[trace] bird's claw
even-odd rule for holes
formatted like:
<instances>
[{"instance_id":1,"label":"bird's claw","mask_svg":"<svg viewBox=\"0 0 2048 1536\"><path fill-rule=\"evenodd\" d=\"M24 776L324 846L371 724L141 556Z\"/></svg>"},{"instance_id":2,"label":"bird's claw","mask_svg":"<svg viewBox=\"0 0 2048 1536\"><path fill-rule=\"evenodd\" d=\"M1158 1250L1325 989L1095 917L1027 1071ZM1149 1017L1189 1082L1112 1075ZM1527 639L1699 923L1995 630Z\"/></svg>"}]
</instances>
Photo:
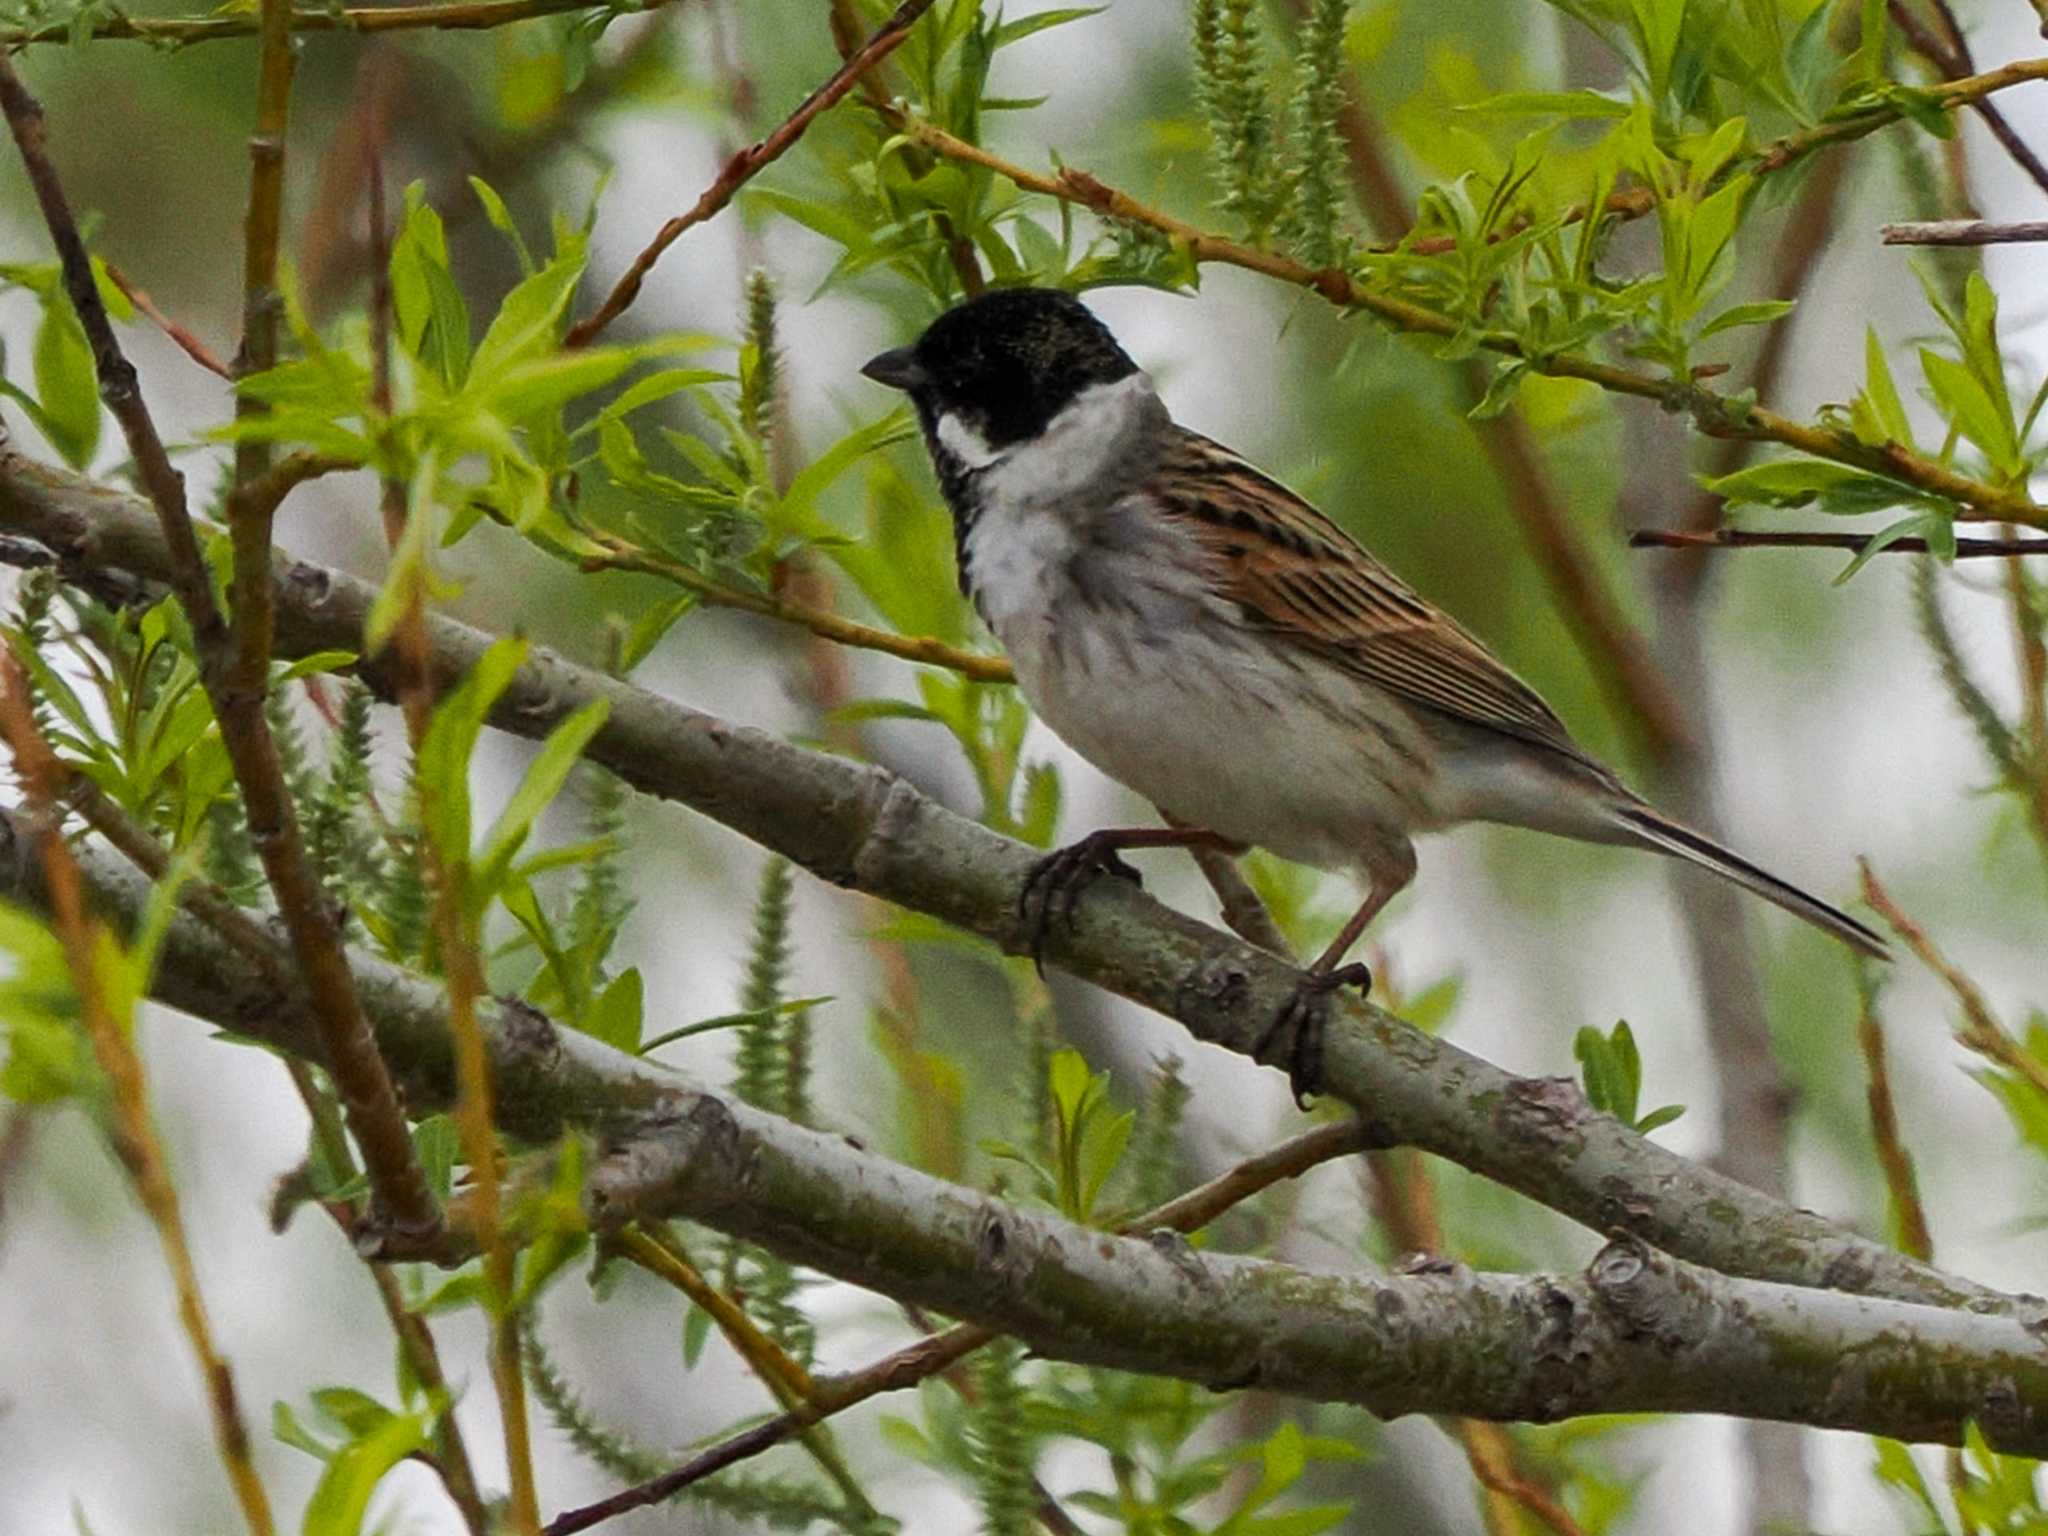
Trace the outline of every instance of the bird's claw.
<instances>
[{"instance_id":1,"label":"bird's claw","mask_svg":"<svg viewBox=\"0 0 2048 1536\"><path fill-rule=\"evenodd\" d=\"M1345 986L1357 985L1362 995L1369 994L1373 978L1367 965L1356 962L1326 970L1305 972L1292 995L1254 1045L1252 1056L1262 1061L1278 1041L1291 1035L1286 1055L1290 1086L1298 1107L1306 1109L1308 1097L1321 1091L1323 1046L1329 995Z\"/></svg>"},{"instance_id":2,"label":"bird's claw","mask_svg":"<svg viewBox=\"0 0 2048 1536\"><path fill-rule=\"evenodd\" d=\"M1028 928L1028 949L1039 972L1043 975L1044 947L1055 915L1071 929L1078 899L1096 878L1106 873L1142 887L1142 879L1138 870L1120 857L1113 836L1095 832L1040 859L1027 878L1019 897L1018 909Z\"/></svg>"}]
</instances>

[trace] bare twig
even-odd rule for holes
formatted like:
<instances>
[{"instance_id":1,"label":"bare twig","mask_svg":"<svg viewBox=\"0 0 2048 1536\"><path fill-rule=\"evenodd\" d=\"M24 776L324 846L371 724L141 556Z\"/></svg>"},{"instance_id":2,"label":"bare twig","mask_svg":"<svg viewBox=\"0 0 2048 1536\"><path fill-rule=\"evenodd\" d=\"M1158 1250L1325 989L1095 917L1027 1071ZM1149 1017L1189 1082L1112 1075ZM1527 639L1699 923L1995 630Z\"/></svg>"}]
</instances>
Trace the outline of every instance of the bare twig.
<instances>
[{"instance_id":1,"label":"bare twig","mask_svg":"<svg viewBox=\"0 0 2048 1536\"><path fill-rule=\"evenodd\" d=\"M232 368L215 354L195 333L167 316L155 303L149 293L137 285L112 262L104 262L103 267L108 277L127 299L169 339L201 367L224 379L233 379Z\"/></svg>"},{"instance_id":2,"label":"bare twig","mask_svg":"<svg viewBox=\"0 0 2048 1536\"><path fill-rule=\"evenodd\" d=\"M1866 1063L1867 1081L1866 1097L1874 1142L1885 1181L1901 1247L1916 1259L1932 1261L1933 1247L1925 1210L1919 1194L1913 1160L1902 1139L1890 1084L1883 1025L1876 1008L1876 989L1866 975L1859 987L1858 1042Z\"/></svg>"},{"instance_id":3,"label":"bare twig","mask_svg":"<svg viewBox=\"0 0 2048 1536\"><path fill-rule=\"evenodd\" d=\"M1946 35L1946 41L1933 37L1904 0L1889 0L1888 11L1911 45L1943 78L1954 80L1974 75L1976 66L1966 38L1948 0L1932 0L1933 8ZM1991 101L1978 99L1973 105L1993 136L2041 191L2048 192L2048 167L2022 139L2001 110Z\"/></svg>"},{"instance_id":4,"label":"bare twig","mask_svg":"<svg viewBox=\"0 0 2048 1536\"><path fill-rule=\"evenodd\" d=\"M439 1228L439 1213L419 1167L393 1085L362 1010L328 903L311 863L263 710L267 678L252 692L235 686L235 642L213 597L211 572L199 547L181 476L172 465L100 299L89 260L48 151L45 118L6 56L0 53L0 101L59 255L65 286L92 348L103 400L120 425L164 537L170 576L198 643L204 678L244 802L251 833L321 1019L326 1058L386 1218L405 1236L424 1240ZM243 571L261 572L270 559L266 540L262 562ZM268 585L259 578L244 582L249 587Z\"/></svg>"},{"instance_id":5,"label":"bare twig","mask_svg":"<svg viewBox=\"0 0 2048 1536\"><path fill-rule=\"evenodd\" d=\"M1870 544L1875 535L1807 530L1785 531L1742 530L1722 528L1702 531L1638 528L1628 531L1629 547L1703 550L1761 548L1821 548L1860 553ZM2048 553L2048 538L1980 538L1964 536L1956 539L1956 558L2009 558ZM1886 545L1879 553L1926 553L1930 547L1925 539L1906 537Z\"/></svg>"},{"instance_id":6,"label":"bare twig","mask_svg":"<svg viewBox=\"0 0 2048 1536\"><path fill-rule=\"evenodd\" d=\"M2026 1050L2000 1022L1976 983L1942 954L1924 928L1902 910L1879 881L1867 860L1859 861L1863 896L1921 961L1945 983L1963 1011L1964 1023L1956 1032L1956 1040L1970 1050L2024 1078L2044 1099L2048 1099L2048 1065Z\"/></svg>"},{"instance_id":7,"label":"bare twig","mask_svg":"<svg viewBox=\"0 0 2048 1536\"><path fill-rule=\"evenodd\" d=\"M2048 220L2001 222L1978 219L1945 220L1891 223L1881 227L1882 244L1889 245L1953 246L1979 246L1991 244L2048 241Z\"/></svg>"},{"instance_id":8,"label":"bare twig","mask_svg":"<svg viewBox=\"0 0 2048 1536\"><path fill-rule=\"evenodd\" d=\"M65 772L36 726L21 665L9 655L0 659L0 724L28 796L30 815L41 822L36 838L56 932L64 950L96 1062L107 1080L111 1111L110 1140L155 1230L173 1279L180 1323L199 1366L211 1411L215 1440L251 1536L269 1536L275 1527L266 1494L257 1475L230 1365L217 1349L183 1224L179 1201L149 1109L142 1068L129 1031L130 1020L114 1017L106 994L97 927L88 913L84 882L61 833L56 807Z\"/></svg>"},{"instance_id":9,"label":"bare twig","mask_svg":"<svg viewBox=\"0 0 2048 1536\"><path fill-rule=\"evenodd\" d=\"M587 345L634 302L646 276L666 249L688 229L709 219L726 207L742 186L793 146L816 118L843 98L866 72L899 46L934 0L906 0L833 75L818 87L767 137L735 154L689 210L667 221L634 260L596 311L569 328L563 344L572 348Z\"/></svg>"}]
</instances>

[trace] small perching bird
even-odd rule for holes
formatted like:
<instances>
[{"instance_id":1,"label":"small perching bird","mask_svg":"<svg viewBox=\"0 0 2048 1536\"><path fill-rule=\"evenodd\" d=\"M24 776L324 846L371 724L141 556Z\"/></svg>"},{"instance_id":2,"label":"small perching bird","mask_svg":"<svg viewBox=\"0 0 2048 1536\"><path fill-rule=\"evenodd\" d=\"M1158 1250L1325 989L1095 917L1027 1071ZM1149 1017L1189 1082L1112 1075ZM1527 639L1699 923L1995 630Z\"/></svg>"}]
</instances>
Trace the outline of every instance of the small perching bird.
<instances>
[{"instance_id":1,"label":"small perching bird","mask_svg":"<svg viewBox=\"0 0 2048 1536\"><path fill-rule=\"evenodd\" d=\"M1577 745L1550 707L1473 636L1392 573L1321 512L1222 446L1174 423L1148 379L1083 303L1062 291L1011 287L990 292L939 317L915 344L875 356L862 372L910 395L955 523L961 584L1011 658L1021 691L1039 717L1086 760L1157 805L1172 826L1101 830L1044 860L1027 890L1040 942L1056 901L1069 913L1082 885L1105 869L1135 878L1116 850L1158 846L1263 847L1285 858L1362 875L1368 894L1259 1047L1293 1030L1289 1064L1297 1095L1317 1086L1321 998L1344 982L1371 983L1363 967L1339 964L1370 922L1417 871L1412 837L1470 821L1506 823L1587 841L1648 848L1713 870L1875 958L1888 951L1870 928L1656 811Z\"/></svg>"}]
</instances>

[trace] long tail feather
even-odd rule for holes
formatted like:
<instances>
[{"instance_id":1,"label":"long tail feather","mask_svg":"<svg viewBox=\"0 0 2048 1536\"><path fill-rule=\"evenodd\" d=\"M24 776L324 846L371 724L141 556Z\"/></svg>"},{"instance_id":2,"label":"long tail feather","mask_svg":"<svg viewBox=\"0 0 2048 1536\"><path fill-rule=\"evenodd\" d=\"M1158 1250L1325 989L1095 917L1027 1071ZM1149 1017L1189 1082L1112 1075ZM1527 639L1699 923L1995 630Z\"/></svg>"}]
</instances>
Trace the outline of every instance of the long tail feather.
<instances>
[{"instance_id":1,"label":"long tail feather","mask_svg":"<svg viewBox=\"0 0 2048 1536\"><path fill-rule=\"evenodd\" d=\"M1626 804L1617 808L1618 817L1643 843L1659 851L1709 869L1781 907L1863 953L1878 959L1890 959L1890 952L1884 940L1870 928L1845 913L1764 870L1700 834L1661 815L1646 805Z\"/></svg>"}]
</instances>

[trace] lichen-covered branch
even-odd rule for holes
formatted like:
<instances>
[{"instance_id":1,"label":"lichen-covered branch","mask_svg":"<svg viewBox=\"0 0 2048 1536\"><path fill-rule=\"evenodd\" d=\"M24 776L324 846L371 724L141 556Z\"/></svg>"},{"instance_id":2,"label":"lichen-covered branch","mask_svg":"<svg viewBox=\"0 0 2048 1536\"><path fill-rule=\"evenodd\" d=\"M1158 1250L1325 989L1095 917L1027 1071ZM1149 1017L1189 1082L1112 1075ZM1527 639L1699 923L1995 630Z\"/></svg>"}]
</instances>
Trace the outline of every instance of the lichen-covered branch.
<instances>
[{"instance_id":1,"label":"lichen-covered branch","mask_svg":"<svg viewBox=\"0 0 2048 1536\"><path fill-rule=\"evenodd\" d=\"M541 1136L578 1124L612 1133L585 1194L597 1223L683 1215L839 1277L1019 1337L1044 1356L1185 1378L1220 1389L1249 1386L1362 1405L1384 1418L1422 1411L1541 1422L1595 1411L1712 1412L1781 1419L1916 1440L1955 1440L1972 1421L2003 1449L2048 1455L2048 1363L2029 1316L1926 1305L1714 1274L1625 1237L1611 1241L1582 1276L1478 1274L1451 1265L1395 1275L1339 1274L1194 1249L1176 1234L1114 1235L1041 1214L889 1162L848 1142L697 1089L666 1069L558 1028L520 1004L480 1004L506 1129ZM181 914L162 948L156 995L214 1023L301 1051L316 1037L302 989L287 999L249 984L247 959ZM450 1103L455 1080L440 989L366 956L355 956L362 993L383 1045L420 1106ZM89 849L79 861L96 899L128 918L148 899L144 879ZM42 892L12 818L2 821L0 895L34 902Z\"/></svg>"},{"instance_id":2,"label":"lichen-covered branch","mask_svg":"<svg viewBox=\"0 0 2048 1536\"><path fill-rule=\"evenodd\" d=\"M1516 1078L1363 1002L1346 999L1333 1008L1326 1067L1329 1092L1355 1106L1379 1140L1416 1146L1464 1165L1606 1234L1623 1229L1690 1261L1734 1274L1947 1305L2006 1307L2009 1300L1698 1166L1591 1110L1570 1080ZM1019 954L1027 945L1015 898L1038 853L946 810L888 771L797 747L765 732L732 724L536 648L490 717L499 728L537 738L591 698L606 697L612 708L588 755L643 791L692 807L828 879L933 915ZM1158 903L1122 882L1103 882L1080 903L1073 928L1053 932L1047 958L1065 970L1175 1018L1202 1040L1247 1052L1298 984L1299 972L1282 960ZM138 497L0 450L0 560L54 559L71 580L163 580L170 568L161 532ZM276 562L279 654L357 646L374 589L335 570L281 557ZM442 681L463 675L494 637L443 616L428 619L429 665ZM393 679L373 662L361 676L388 695ZM548 1084L548 1097L613 1089ZM538 1107L501 1106L501 1126ZM565 1108L558 1102L544 1114L557 1124ZM437 1036L416 1049L446 1052Z\"/></svg>"}]
</instances>

